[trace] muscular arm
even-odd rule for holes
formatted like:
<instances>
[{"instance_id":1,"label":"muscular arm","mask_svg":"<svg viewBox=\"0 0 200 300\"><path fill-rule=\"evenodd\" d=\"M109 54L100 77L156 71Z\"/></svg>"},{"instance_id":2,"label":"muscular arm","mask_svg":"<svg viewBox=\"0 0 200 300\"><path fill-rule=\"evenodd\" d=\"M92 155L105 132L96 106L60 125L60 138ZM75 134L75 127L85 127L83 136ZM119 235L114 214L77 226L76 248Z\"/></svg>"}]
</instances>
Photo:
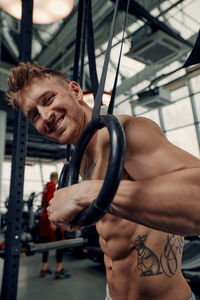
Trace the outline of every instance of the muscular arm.
<instances>
[{"instance_id":1,"label":"muscular arm","mask_svg":"<svg viewBox=\"0 0 200 300\"><path fill-rule=\"evenodd\" d=\"M149 120L142 119L137 123L130 120L125 126L125 130L127 138L127 151L125 167L129 174L136 181L121 181L117 194L110 208L110 212L115 215L122 217L143 225L156 229L182 235L200 235L200 161L191 155L169 143L155 124Z\"/></svg>"},{"instance_id":2,"label":"muscular arm","mask_svg":"<svg viewBox=\"0 0 200 300\"><path fill-rule=\"evenodd\" d=\"M157 125L151 121L143 118L134 118L125 116L120 119L124 127L127 145L124 168L129 175L130 180L121 180L119 188L110 208L110 213L115 215L152 228L185 236L188 235L200 235L200 160L180 149L168 142ZM90 205L97 196L102 185L102 180L89 180L60 190L55 193L51 206L47 208L50 213L50 220L58 226L66 230L72 231L78 229L70 226L70 223L79 212Z\"/></svg>"},{"instance_id":3,"label":"muscular arm","mask_svg":"<svg viewBox=\"0 0 200 300\"><path fill-rule=\"evenodd\" d=\"M149 227L167 232L185 236L188 235L199 235L200 233L200 169L187 169L160 176L149 180L133 182L129 181L121 181L117 194L111 205L110 210L111 214L118 216Z\"/></svg>"}]
</instances>

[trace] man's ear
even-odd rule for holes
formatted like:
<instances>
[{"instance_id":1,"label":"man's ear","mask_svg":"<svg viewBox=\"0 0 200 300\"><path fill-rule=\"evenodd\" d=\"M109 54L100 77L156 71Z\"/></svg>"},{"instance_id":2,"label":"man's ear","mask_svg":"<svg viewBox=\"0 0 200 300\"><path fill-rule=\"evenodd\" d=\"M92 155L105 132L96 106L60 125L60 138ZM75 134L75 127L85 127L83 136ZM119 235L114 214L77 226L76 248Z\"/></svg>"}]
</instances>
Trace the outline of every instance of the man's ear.
<instances>
[{"instance_id":1,"label":"man's ear","mask_svg":"<svg viewBox=\"0 0 200 300\"><path fill-rule=\"evenodd\" d=\"M83 99L83 92L81 88L77 82L73 81L71 81L69 85L72 90L73 94L76 96L79 101L82 101Z\"/></svg>"}]
</instances>

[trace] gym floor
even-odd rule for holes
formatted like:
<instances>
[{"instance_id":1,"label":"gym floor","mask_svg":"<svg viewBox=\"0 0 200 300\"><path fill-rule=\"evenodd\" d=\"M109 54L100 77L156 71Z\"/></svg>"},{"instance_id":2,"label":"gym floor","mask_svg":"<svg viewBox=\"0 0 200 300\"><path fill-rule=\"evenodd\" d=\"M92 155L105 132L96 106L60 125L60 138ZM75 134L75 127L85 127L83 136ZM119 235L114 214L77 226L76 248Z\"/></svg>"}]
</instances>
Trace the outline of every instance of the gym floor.
<instances>
[{"instance_id":1,"label":"gym floor","mask_svg":"<svg viewBox=\"0 0 200 300\"><path fill-rule=\"evenodd\" d=\"M103 266L99 263L93 262L92 260L84 258L75 258L72 254L65 253L63 259L63 267L72 271L72 276L66 279L55 280L54 275L48 275L44 278L40 278L39 274L41 267L41 255L39 253L29 257L21 255L20 260L18 287L18 295L17 300L46 300L57 299L80 300L101 300L105 299L106 278ZM49 254L49 268L53 271L55 271L55 251L51 250ZM0 268L1 272L0 276L2 277L3 261L4 260L0 259Z\"/></svg>"}]
</instances>

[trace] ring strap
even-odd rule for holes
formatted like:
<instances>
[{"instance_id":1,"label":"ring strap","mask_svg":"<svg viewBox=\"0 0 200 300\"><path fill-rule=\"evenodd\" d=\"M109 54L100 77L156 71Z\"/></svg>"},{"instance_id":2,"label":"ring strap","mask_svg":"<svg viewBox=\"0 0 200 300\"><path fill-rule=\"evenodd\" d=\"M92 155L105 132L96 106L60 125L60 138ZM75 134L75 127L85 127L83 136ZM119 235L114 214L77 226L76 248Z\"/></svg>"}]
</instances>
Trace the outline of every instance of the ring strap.
<instances>
[{"instance_id":1,"label":"ring strap","mask_svg":"<svg viewBox=\"0 0 200 300\"><path fill-rule=\"evenodd\" d=\"M115 97L116 93L117 83L118 78L119 70L121 59L123 46L124 40L125 31L126 27L128 12L130 1L131 0L128 0L126 10L124 25L123 27L122 38L120 49L120 53L119 55L117 69L116 73L113 87L110 101L109 106L107 112L107 113L112 114L113 114L114 106Z\"/></svg>"},{"instance_id":2,"label":"ring strap","mask_svg":"<svg viewBox=\"0 0 200 300\"><path fill-rule=\"evenodd\" d=\"M94 33L93 29L92 12L91 0L86 0L85 11L85 22L84 27L87 27L87 46L89 65L90 78L91 82L92 90L94 98L96 97L97 91L99 86L97 74L96 65L95 55L94 44Z\"/></svg>"},{"instance_id":3,"label":"ring strap","mask_svg":"<svg viewBox=\"0 0 200 300\"><path fill-rule=\"evenodd\" d=\"M78 13L77 25L76 36L75 54L74 59L73 77L73 80L76 81L78 80L78 73L79 65L80 49L81 39L82 29L83 11L83 5L84 1L83 0L79 0Z\"/></svg>"},{"instance_id":4,"label":"ring strap","mask_svg":"<svg viewBox=\"0 0 200 300\"><path fill-rule=\"evenodd\" d=\"M108 66L110 55L112 44L112 40L114 35L114 31L116 20L117 12L118 8L119 0L116 0L116 3L112 21L110 33L108 43L107 49L103 66L100 82L95 99L94 104L92 115L92 120L99 120L100 116L100 111L102 102L102 98L104 90L106 77L108 68Z\"/></svg>"}]
</instances>

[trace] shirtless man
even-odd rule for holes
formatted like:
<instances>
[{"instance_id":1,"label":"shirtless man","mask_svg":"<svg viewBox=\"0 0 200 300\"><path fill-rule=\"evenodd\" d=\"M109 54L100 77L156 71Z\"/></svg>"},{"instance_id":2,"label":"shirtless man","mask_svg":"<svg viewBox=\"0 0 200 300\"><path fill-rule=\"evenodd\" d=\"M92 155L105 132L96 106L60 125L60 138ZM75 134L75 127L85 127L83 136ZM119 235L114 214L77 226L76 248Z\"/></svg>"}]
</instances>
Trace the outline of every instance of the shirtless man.
<instances>
[{"instance_id":1,"label":"shirtless man","mask_svg":"<svg viewBox=\"0 0 200 300\"><path fill-rule=\"evenodd\" d=\"M104 253L107 279L108 284L106 299L121 300L182 300L195 299L181 272L181 261L184 235L200 235L200 224L199 220L200 212L200 160L171 144L165 137L158 126L149 119L124 115L117 116L123 127L126 137L126 151L123 175L116 195L111 205L110 210L96 225L100 238L100 244ZM82 90L76 82L69 82L61 73L36 65L26 64L22 64L12 70L12 75L9 80L10 90L7 94L7 99L14 107L19 106L31 122L40 133L51 140L64 144L71 144L75 145L81 133L91 119L91 110L83 100ZM109 138L107 129L103 128L94 135L85 152L81 168L82 182L66 188L56 191L48 209L50 221L65 230L72 231L80 228L69 224L80 211L89 206L96 197L101 187L107 168L109 153ZM84 174L91 175L84 178Z\"/></svg>"}]
</instances>

